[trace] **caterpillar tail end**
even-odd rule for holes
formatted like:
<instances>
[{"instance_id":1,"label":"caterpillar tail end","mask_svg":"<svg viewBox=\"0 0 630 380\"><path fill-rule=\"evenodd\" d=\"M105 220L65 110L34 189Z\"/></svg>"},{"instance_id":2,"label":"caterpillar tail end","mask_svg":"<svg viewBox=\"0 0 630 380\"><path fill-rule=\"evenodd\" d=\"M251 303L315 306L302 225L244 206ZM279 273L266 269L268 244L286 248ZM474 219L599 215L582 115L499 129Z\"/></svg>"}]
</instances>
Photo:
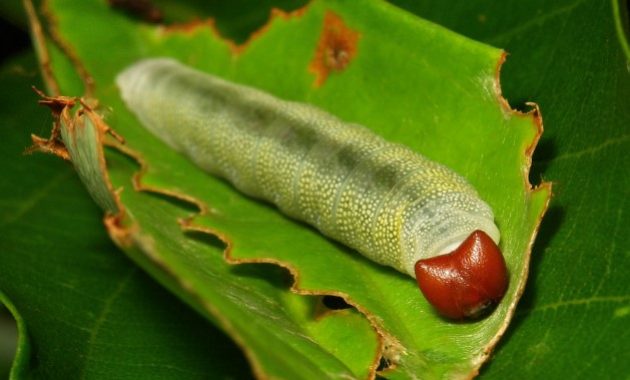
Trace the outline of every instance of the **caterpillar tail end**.
<instances>
[{"instance_id":1,"label":"caterpillar tail end","mask_svg":"<svg viewBox=\"0 0 630 380\"><path fill-rule=\"evenodd\" d=\"M507 289L508 281L508 271L501 250L487 234L479 229L472 233L452 252L434 257L417 261L415 265L415 274L420 289L426 298L436 309L443 316L453 319L479 318L487 314L501 300Z\"/></svg>"}]
</instances>

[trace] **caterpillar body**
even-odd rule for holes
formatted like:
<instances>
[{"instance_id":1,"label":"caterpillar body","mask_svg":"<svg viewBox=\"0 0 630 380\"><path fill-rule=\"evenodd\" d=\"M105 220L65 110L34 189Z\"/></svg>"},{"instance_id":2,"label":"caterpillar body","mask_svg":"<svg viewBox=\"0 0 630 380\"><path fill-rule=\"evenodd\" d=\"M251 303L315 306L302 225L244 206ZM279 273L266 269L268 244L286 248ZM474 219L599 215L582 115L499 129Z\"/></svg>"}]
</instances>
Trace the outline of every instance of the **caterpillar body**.
<instances>
[{"instance_id":1,"label":"caterpillar body","mask_svg":"<svg viewBox=\"0 0 630 380\"><path fill-rule=\"evenodd\" d=\"M500 235L491 209L462 177L444 166L430 160L402 145L388 142L365 127L343 121L332 115L307 104L285 101L256 89L232 83L188 67L168 58L140 60L119 74L116 80L124 102L146 128L174 149L184 154L205 171L224 178L245 194L272 202L285 214L313 225L324 234L353 248L371 260L390 266L415 278L428 301L443 315L453 318L476 316L501 299L507 287L507 269L498 245Z\"/></svg>"}]
</instances>

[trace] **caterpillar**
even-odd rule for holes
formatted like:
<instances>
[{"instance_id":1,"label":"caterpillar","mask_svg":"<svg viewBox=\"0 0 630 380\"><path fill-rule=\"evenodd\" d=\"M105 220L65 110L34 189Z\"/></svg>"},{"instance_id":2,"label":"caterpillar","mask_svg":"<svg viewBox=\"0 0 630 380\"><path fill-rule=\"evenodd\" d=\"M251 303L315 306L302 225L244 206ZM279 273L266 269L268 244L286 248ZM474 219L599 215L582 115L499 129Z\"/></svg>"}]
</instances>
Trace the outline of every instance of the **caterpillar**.
<instances>
[{"instance_id":1,"label":"caterpillar","mask_svg":"<svg viewBox=\"0 0 630 380\"><path fill-rule=\"evenodd\" d=\"M156 58L142 60L124 69L116 79L124 103L144 126L173 149L184 154L206 172L225 178L244 194L274 203L284 214L311 224L325 235L353 248L366 257L415 278L426 299L445 317L459 319L483 315L504 296L508 281L506 264L498 245L500 234L491 209L464 178L442 165L426 158L403 145L389 142L361 125L345 122L330 114L311 105L281 100L260 90L230 82L186 66L172 59Z\"/></svg>"}]
</instances>

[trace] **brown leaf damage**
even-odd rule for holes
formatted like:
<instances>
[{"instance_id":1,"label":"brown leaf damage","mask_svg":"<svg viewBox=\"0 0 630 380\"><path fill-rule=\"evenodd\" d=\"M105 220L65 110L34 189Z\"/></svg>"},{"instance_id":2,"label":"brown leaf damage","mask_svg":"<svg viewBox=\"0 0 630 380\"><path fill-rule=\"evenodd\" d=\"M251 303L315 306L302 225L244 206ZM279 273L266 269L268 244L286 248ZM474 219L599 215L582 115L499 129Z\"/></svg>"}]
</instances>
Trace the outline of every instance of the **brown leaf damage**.
<instances>
[{"instance_id":1,"label":"brown leaf damage","mask_svg":"<svg viewBox=\"0 0 630 380\"><path fill-rule=\"evenodd\" d=\"M358 40L361 36L346 25L343 19L329 10L325 15L317 47L309 68L316 76L315 84L318 88L324 83L331 72L342 72L356 56ZM343 298L367 317L379 334L379 345L390 371L400 362L404 360L405 353L404 346L385 332L378 317L351 300L349 296L338 292L310 290L299 287L298 268L277 260L269 259L252 260L248 262L270 262L289 269L295 280L290 289L297 294L332 294ZM115 241L122 245L131 241L129 237L138 235L119 220L111 219L107 227ZM477 373L479 366L490 354L491 350L507 327L507 321L492 342L484 347L484 351L475 363L474 373ZM140 190L167 194L183 200L189 196L162 189L153 189L146 185L140 185L140 176L134 176L134 185ZM249 41L241 45L227 41L235 54L241 54L251 41L265 34L271 22L251 36ZM155 254L151 255L152 250L148 243L140 244L144 239L136 238L136 242L155 263L167 272L169 268ZM184 28L170 30L177 33L186 32L194 33L206 25L214 30L214 23L198 21L188 25L190 29ZM255 353L241 343L260 378L265 376L262 366L258 365ZM503 55L497 66L496 80L495 84L499 101L504 103L505 113L512 112L507 103L500 95L500 87L498 79L499 68L504 59ZM197 294L195 289L176 273L171 274L190 294ZM229 321L221 320L225 329L240 342L238 331L230 327ZM199 301L209 313L220 319L220 313L204 303L203 297L199 296ZM231 248L228 243L228 248L225 253L228 262L235 264L239 261L229 256ZM216 231L206 229L205 232L218 237L228 239ZM527 159L531 164L531 152L535 145L534 141L527 151ZM378 361L378 356L370 370L373 375ZM542 133L542 122L538 122L539 133ZM283 16L280 12L274 16ZM527 173L523 177L527 182ZM200 201L193 203L203 205ZM530 170L527 164L526 171ZM514 312L512 307L510 315ZM545 190L542 186L539 190Z\"/></svg>"},{"instance_id":2,"label":"brown leaf damage","mask_svg":"<svg viewBox=\"0 0 630 380\"><path fill-rule=\"evenodd\" d=\"M344 70L355 57L357 53L357 45L360 35L358 32L353 30L346 25L341 17L331 11L327 11L324 18L323 28L315 52L314 56L309 66L309 71L315 74L316 78L314 84L317 88L321 86L332 72L340 72Z\"/></svg>"},{"instance_id":3,"label":"brown leaf damage","mask_svg":"<svg viewBox=\"0 0 630 380\"><path fill-rule=\"evenodd\" d=\"M184 23L174 23L165 26L163 30L166 33L176 33L193 34L205 28L209 29L213 35L227 44L234 55L240 55L256 40L264 35L278 19L288 20L297 17L301 17L307 10L309 3L307 5L291 11L287 11L277 8L272 8L267 22L250 34L248 38L244 42L240 43L225 37L218 28L213 18L203 19L194 19Z\"/></svg>"},{"instance_id":4,"label":"brown leaf damage","mask_svg":"<svg viewBox=\"0 0 630 380\"><path fill-rule=\"evenodd\" d=\"M33 89L42 99L38 101L38 104L49 107L51 111L54 120L50 138L45 138L32 134L31 137L33 144L25 150L24 154L30 154L34 152L41 152L53 154L65 160L70 160L70 155L66 147L61 138L61 123L64 122L70 126L72 118L68 111L73 108L79 99L72 97L59 96L53 97L48 96L33 86Z\"/></svg>"}]
</instances>

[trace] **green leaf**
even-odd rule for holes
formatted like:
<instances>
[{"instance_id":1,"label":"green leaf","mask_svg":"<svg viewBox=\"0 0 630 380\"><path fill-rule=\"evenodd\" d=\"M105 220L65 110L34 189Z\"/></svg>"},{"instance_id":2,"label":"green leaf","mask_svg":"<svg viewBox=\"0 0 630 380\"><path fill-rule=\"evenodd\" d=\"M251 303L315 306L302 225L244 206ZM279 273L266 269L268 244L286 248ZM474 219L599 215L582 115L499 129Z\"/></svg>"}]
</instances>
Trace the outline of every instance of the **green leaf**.
<instances>
[{"instance_id":1,"label":"green leaf","mask_svg":"<svg viewBox=\"0 0 630 380\"><path fill-rule=\"evenodd\" d=\"M416 13L464 34L506 49L511 54L501 76L506 98L518 104L526 100L538 102L544 115L545 132L534 158L533 179L543 178L554 183L554 195L548 215L541 226L540 237L533 252L532 275L511 329L484 374L483 378L584 378L626 378L630 370L630 333L627 327L630 315L630 269L625 241L630 234L628 176L630 141L630 88L627 2L590 0L511 2L482 1L455 8L447 3L431 4L396 0L396 3Z\"/></svg>"},{"instance_id":2,"label":"green leaf","mask_svg":"<svg viewBox=\"0 0 630 380\"><path fill-rule=\"evenodd\" d=\"M86 1L74 4L53 1L54 27L77 64L92 76L96 85L94 95L114 110L108 116L109 123L127 139L127 145L148 167L142 179L143 189L162 189L194 197L210 207L213 211L195 219L195 223L210 228L232 244L229 259L236 262L274 261L290 268L296 278L296 292L342 294L363 311L380 334L386 347L385 357L397 367L387 375L398 378L422 371L429 376L474 374L506 326L527 274L529 244L548 197L547 190L530 192L523 170L538 133L531 117L513 114L503 108L495 86L496 69L502 58L502 52L409 16L383 3L352 4L314 1L300 16L278 17L244 48L235 50L202 23L191 30L166 30L143 25L105 9L102 3ZM169 55L226 78L259 87L284 98L311 102L345 119L363 123L393 141L402 142L464 174L494 208L504 237L502 246L511 271L511 285L505 300L493 315L478 323L454 324L440 319L421 297L412 279L378 266L287 219L268 206L241 196L223 182L209 178L142 129L120 102L112 80L119 70L140 57ZM265 373L307 374L309 362L322 369L343 368L328 356L325 342L315 340L315 346L298 336L295 329L308 329L295 311L286 313L286 296L258 284L234 299L237 289L245 287L218 256L214 247L194 241L180 231L174 220L187 214L148 195L131 191L129 180L133 169L114 153L108 157L113 184L125 187L120 199L128 211L121 226L110 224L110 233L133 257L162 282L244 344L252 362ZM334 12L351 28L361 33L357 56L343 73L333 73L319 89L308 71L326 12ZM251 305L265 298L278 302L251 322ZM294 368L280 367L279 357L264 350L263 342L282 352L282 360L292 363ZM54 65L63 89L65 71ZM296 319L300 328L274 321ZM357 328L357 334L373 341L368 333ZM330 336L343 330L330 329L323 335ZM302 255L304 251L317 251L319 255Z\"/></svg>"},{"instance_id":3,"label":"green leaf","mask_svg":"<svg viewBox=\"0 0 630 380\"><path fill-rule=\"evenodd\" d=\"M286 292L288 283L277 272L287 273L275 267L271 272L260 266L242 266L235 270L221 258L222 248L198 242L183 233L176 221L188 213L146 193L123 192L122 199L129 204L140 204L144 207L127 207L124 215L106 219L114 239L126 248L128 253L168 287L232 335L245 351L252 363L254 374L270 373L285 376L309 376L317 379L332 374L339 376L364 377L376 367L370 365L376 357L376 340L369 324L354 310L345 310L320 317L320 297L303 297ZM100 171L100 158L95 158L96 144L103 136L98 127L101 123L86 105L75 114L70 105L78 102L59 97L53 109L61 105L67 105L61 116L61 133L75 165L98 204L108 205L105 195L109 188L101 179L91 174ZM109 173L117 185L132 189L131 179L137 168L129 163L124 156L113 154L108 158ZM62 83L69 88L76 87L75 76L67 72L68 68L56 50L51 50L57 73L64 72ZM182 256L180 247L186 247L190 256ZM220 310L232 318L227 319L215 310ZM252 313L262 316L252 321ZM108 210L124 208L104 206ZM290 360L291 355L297 356L300 360ZM134 246L127 245L127 241L134 241ZM336 336L329 331L342 332ZM343 339L344 344L339 344L338 339ZM124 224L128 231L121 231ZM56 99L45 99L52 103ZM356 347L363 349L356 353ZM201 279L203 284L196 283Z\"/></svg>"},{"instance_id":4,"label":"green leaf","mask_svg":"<svg viewBox=\"0 0 630 380\"><path fill-rule=\"evenodd\" d=\"M22 151L29 145L28 130L43 132L48 128L49 118L35 103L36 96L30 89L31 84L39 83L35 58L31 53L28 58L10 62L0 69L0 85L11 90L0 93L0 112L3 122L0 132L0 161L3 175L0 182L0 302L5 303L17 319L20 332L18 351L12 372L12 378L109 378L126 379L149 378L206 378L209 372L225 378L248 378L249 369L238 348L221 332L156 283L123 255L111 242L103 228L100 211L84 190L83 186L69 164L43 155L24 156Z\"/></svg>"},{"instance_id":5,"label":"green leaf","mask_svg":"<svg viewBox=\"0 0 630 380\"><path fill-rule=\"evenodd\" d=\"M572 378L578 370L583 378L623 377L628 371L628 339L623 310L629 293L627 256L621 239L629 234L622 228L627 225L627 184L624 180L624 169L627 165L627 142L622 141L581 156L571 164L565 159L555 162L555 158L599 144L617 133L627 133L629 122L624 101L628 98L627 60L618 46L609 2L591 1L521 2L515 1L439 2L414 2L424 6L419 14L466 35L506 48L511 53L501 75L506 98L517 103L527 100L540 102L545 118L545 133L536 160L545 162L531 178L538 180L541 175L555 182L556 194L549 217L545 219L533 257L532 276L515 321L483 377L515 378ZM589 300L595 293L589 276L599 276L604 285L599 293L605 296L622 296L616 300L580 304L562 303L556 309L547 307L559 301ZM42 121L23 125L12 132L24 139L20 146L28 144L25 137L31 130L43 135L48 124ZM602 242L604 247L614 247L609 271L600 271L608 261L598 255ZM20 174L12 183L25 180L24 194L39 184ZM10 91L12 98L32 103L32 95L25 91L20 94ZM26 160L16 158L12 160L3 159L2 164L13 167ZM622 199L613 210L601 199ZM20 225L20 233L29 233L32 223ZM50 160L33 157L41 168ZM64 242L61 236L46 238L51 242ZM4 110L3 121L15 113ZM620 231L613 237L610 232L616 225ZM48 298L60 297L52 288ZM0 265L0 280L6 273ZM20 286L29 286L30 281L23 281ZM71 313L67 307L59 312ZM0 183L8 177L3 173Z\"/></svg>"},{"instance_id":6,"label":"green leaf","mask_svg":"<svg viewBox=\"0 0 630 380\"><path fill-rule=\"evenodd\" d=\"M254 6L247 0L232 0L228 2L210 2L202 0L172 1L168 0L157 0L152 3L163 12L163 22L167 24L187 22L191 20L202 20L208 18L212 18L222 35L240 43L244 42L254 30L261 28L268 20L272 9L277 8L289 11L299 9L306 4L308 0L258 0Z\"/></svg>"},{"instance_id":7,"label":"green leaf","mask_svg":"<svg viewBox=\"0 0 630 380\"><path fill-rule=\"evenodd\" d=\"M17 27L21 28L26 29L27 25L27 21L23 11L23 6L21 0L7 0L0 3L0 18L9 22ZM15 38L19 37L14 33L4 37Z\"/></svg>"}]
</instances>

